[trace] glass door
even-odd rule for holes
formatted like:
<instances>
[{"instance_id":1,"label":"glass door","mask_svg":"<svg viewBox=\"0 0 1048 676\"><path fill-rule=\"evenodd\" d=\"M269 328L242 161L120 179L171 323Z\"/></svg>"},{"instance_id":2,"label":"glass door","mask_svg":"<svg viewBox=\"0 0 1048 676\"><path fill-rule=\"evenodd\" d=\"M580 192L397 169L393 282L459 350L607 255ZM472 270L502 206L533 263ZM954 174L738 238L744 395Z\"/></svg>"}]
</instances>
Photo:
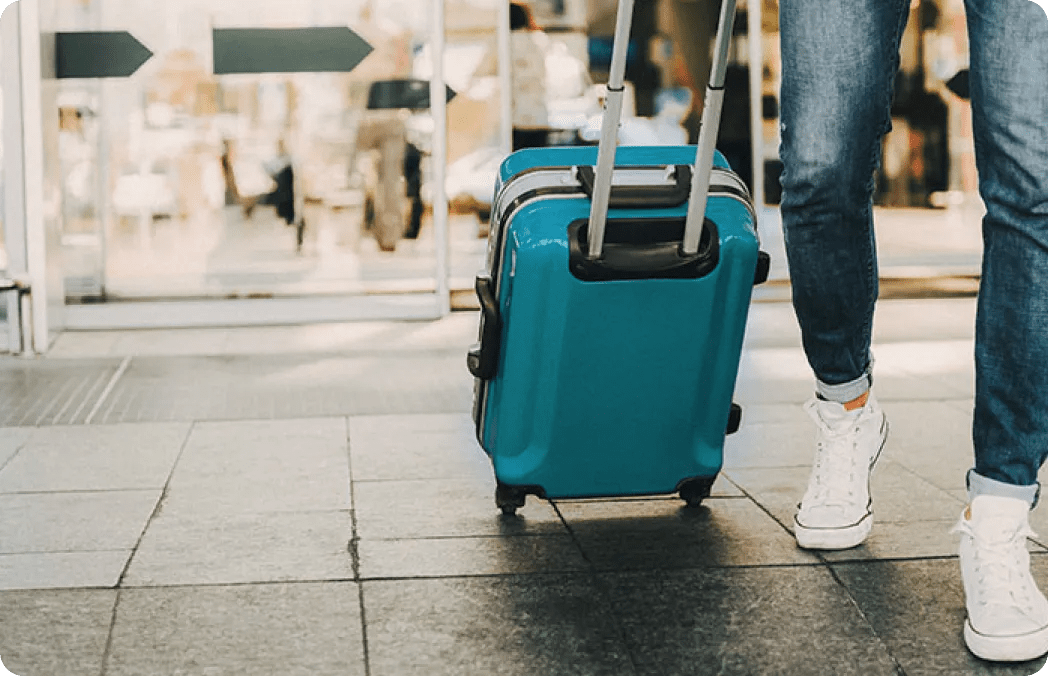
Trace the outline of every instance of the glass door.
<instances>
[{"instance_id":1,"label":"glass door","mask_svg":"<svg viewBox=\"0 0 1048 676\"><path fill-rule=\"evenodd\" d=\"M43 31L127 31L154 53L130 78L60 80L59 97L66 294L70 306L102 302L243 299L287 299L437 292L437 256L432 208L433 124L428 100L412 99L413 83L432 33L431 3L408 0L265 0L246 4L237 0L173 0L158 5L137 0L42 0L55 10L44 14ZM216 35L232 29L278 29L284 31L345 26L371 46L371 52L350 71L224 72L213 63ZM258 47L244 44L241 54Z\"/></svg>"}]
</instances>

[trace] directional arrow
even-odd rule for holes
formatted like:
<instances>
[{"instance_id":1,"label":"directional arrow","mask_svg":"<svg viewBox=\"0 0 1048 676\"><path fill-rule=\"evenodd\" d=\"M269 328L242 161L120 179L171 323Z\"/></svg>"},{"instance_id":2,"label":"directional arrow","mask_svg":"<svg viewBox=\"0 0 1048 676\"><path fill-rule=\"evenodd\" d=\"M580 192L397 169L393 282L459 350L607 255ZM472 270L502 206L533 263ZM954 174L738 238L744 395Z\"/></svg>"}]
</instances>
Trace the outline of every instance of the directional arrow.
<instances>
[{"instance_id":1,"label":"directional arrow","mask_svg":"<svg viewBox=\"0 0 1048 676\"><path fill-rule=\"evenodd\" d=\"M400 109L425 110L430 107L430 81L414 79L393 79L373 82L369 89L367 109ZM446 101L450 102L457 93L447 86L446 91Z\"/></svg>"},{"instance_id":2,"label":"directional arrow","mask_svg":"<svg viewBox=\"0 0 1048 676\"><path fill-rule=\"evenodd\" d=\"M945 83L947 88L956 95L961 98L966 100L970 99L970 71L967 69L963 69L953 76L950 80Z\"/></svg>"},{"instance_id":3,"label":"directional arrow","mask_svg":"<svg viewBox=\"0 0 1048 676\"><path fill-rule=\"evenodd\" d=\"M360 63L374 48L347 26L292 29L213 29L213 58L215 74L283 72L348 72Z\"/></svg>"},{"instance_id":4,"label":"directional arrow","mask_svg":"<svg viewBox=\"0 0 1048 676\"><path fill-rule=\"evenodd\" d=\"M56 77L60 79L126 77L132 74L154 54L127 31L114 31L110 32L56 32Z\"/></svg>"}]
</instances>

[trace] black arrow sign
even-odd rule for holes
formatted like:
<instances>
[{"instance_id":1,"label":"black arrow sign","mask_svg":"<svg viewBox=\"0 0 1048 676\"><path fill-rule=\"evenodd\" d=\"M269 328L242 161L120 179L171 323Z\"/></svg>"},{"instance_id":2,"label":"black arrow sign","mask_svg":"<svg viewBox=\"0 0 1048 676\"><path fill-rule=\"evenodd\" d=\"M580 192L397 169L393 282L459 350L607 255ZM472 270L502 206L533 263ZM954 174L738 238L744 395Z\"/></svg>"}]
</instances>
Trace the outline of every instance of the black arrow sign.
<instances>
[{"instance_id":1,"label":"black arrow sign","mask_svg":"<svg viewBox=\"0 0 1048 676\"><path fill-rule=\"evenodd\" d=\"M369 88L367 109L400 109L425 110L430 107L430 81L414 79L393 79L373 82ZM446 101L450 102L457 93L447 86L446 91Z\"/></svg>"},{"instance_id":2,"label":"black arrow sign","mask_svg":"<svg viewBox=\"0 0 1048 676\"><path fill-rule=\"evenodd\" d=\"M348 72L358 65L374 48L348 27L318 27L295 29L213 29L213 58L215 74L283 72Z\"/></svg>"},{"instance_id":3,"label":"black arrow sign","mask_svg":"<svg viewBox=\"0 0 1048 676\"><path fill-rule=\"evenodd\" d=\"M950 80L945 83L947 88L959 97L966 100L970 99L970 70L964 69L954 75Z\"/></svg>"},{"instance_id":4,"label":"black arrow sign","mask_svg":"<svg viewBox=\"0 0 1048 676\"><path fill-rule=\"evenodd\" d=\"M154 54L134 37L125 31L112 31L110 32L56 32L56 77L60 79L126 77L132 74Z\"/></svg>"}]
</instances>

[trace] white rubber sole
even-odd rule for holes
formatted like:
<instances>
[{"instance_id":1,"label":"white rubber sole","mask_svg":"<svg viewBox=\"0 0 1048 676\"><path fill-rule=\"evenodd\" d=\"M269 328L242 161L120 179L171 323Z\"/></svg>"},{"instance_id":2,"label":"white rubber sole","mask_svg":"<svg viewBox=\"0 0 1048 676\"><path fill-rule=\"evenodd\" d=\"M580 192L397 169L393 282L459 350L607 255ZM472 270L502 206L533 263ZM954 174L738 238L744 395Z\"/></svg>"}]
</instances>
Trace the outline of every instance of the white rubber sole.
<instances>
[{"instance_id":1,"label":"white rubber sole","mask_svg":"<svg viewBox=\"0 0 1048 676\"><path fill-rule=\"evenodd\" d=\"M805 549L826 550L839 550L848 549L860 545L865 541L872 529L873 520L871 512L854 525L838 528L809 528L802 525L795 519L794 532L798 546Z\"/></svg>"},{"instance_id":2,"label":"white rubber sole","mask_svg":"<svg viewBox=\"0 0 1048 676\"><path fill-rule=\"evenodd\" d=\"M1000 662L1016 662L1033 660L1048 653L1048 626L1042 628L1030 633L1013 636L990 636L978 633L972 626L970 621L966 619L964 627L964 637L967 647L974 655L985 660Z\"/></svg>"}]
</instances>

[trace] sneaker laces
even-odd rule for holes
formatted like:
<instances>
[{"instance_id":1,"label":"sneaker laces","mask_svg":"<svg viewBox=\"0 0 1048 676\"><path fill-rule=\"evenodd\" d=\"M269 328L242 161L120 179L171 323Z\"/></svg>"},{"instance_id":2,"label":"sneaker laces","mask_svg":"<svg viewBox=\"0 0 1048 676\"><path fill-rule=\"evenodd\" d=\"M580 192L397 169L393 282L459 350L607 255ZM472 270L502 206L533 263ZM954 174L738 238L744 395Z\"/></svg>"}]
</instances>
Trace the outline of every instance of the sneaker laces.
<instances>
[{"instance_id":1,"label":"sneaker laces","mask_svg":"<svg viewBox=\"0 0 1048 676\"><path fill-rule=\"evenodd\" d=\"M816 424L818 429L818 437L810 487L813 499L820 505L850 507L855 501L855 476L858 457L855 451L855 441L856 425L860 415L848 415L836 421L827 421L820 413L817 400L812 400L806 407L806 411Z\"/></svg>"},{"instance_id":2,"label":"sneaker laces","mask_svg":"<svg viewBox=\"0 0 1048 676\"><path fill-rule=\"evenodd\" d=\"M1029 616L1034 611L1033 602L1036 587L1029 573L1029 556L1025 540L1036 535L1025 520L1017 525L990 522L982 524L978 533L968 519L962 518L950 532L965 534L973 539L973 569L977 578L975 589L977 602L981 605L999 605L1017 608Z\"/></svg>"}]
</instances>

